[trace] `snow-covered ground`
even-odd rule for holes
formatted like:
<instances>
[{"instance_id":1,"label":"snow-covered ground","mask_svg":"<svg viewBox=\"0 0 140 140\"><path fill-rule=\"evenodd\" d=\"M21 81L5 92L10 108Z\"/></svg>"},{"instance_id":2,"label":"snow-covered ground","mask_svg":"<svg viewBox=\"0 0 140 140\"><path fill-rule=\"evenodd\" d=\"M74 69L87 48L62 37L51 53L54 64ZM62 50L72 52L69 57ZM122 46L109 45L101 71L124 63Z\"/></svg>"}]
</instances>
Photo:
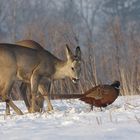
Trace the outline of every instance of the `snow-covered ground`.
<instances>
[{"instance_id":1,"label":"snow-covered ground","mask_svg":"<svg viewBox=\"0 0 140 140\"><path fill-rule=\"evenodd\" d=\"M54 107L54 111L49 113L42 113L28 114L24 104L21 100L14 103L26 113L22 116L15 115L14 111L9 117L4 115L5 104L0 102L0 140L50 140L94 140L132 140L130 139L136 140L140 140L140 96L132 96L130 97L120 97L111 105L102 111L98 108L94 108L95 111L89 112L89 106L82 102L78 100L52 101Z\"/></svg>"}]
</instances>

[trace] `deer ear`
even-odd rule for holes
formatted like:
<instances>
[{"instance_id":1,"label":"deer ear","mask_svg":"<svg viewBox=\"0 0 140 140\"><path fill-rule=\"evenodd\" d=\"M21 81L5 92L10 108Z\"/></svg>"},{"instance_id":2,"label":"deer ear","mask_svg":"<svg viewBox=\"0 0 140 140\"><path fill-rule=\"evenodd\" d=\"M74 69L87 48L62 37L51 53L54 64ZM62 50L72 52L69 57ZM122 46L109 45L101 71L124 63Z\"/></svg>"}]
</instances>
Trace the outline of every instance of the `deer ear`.
<instances>
[{"instance_id":1,"label":"deer ear","mask_svg":"<svg viewBox=\"0 0 140 140\"><path fill-rule=\"evenodd\" d=\"M72 59L73 55L73 54L68 45L67 43L66 46L66 54L67 60L68 60Z\"/></svg>"},{"instance_id":2,"label":"deer ear","mask_svg":"<svg viewBox=\"0 0 140 140\"><path fill-rule=\"evenodd\" d=\"M75 55L81 60L81 50L79 46L78 45L75 51Z\"/></svg>"}]
</instances>

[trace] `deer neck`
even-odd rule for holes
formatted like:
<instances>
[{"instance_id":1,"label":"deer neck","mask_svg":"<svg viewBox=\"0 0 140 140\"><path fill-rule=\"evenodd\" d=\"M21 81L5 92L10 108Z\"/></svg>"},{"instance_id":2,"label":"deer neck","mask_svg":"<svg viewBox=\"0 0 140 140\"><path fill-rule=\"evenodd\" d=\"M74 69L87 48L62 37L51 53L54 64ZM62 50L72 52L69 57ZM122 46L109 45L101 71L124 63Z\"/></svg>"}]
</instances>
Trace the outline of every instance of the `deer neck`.
<instances>
[{"instance_id":1,"label":"deer neck","mask_svg":"<svg viewBox=\"0 0 140 140\"><path fill-rule=\"evenodd\" d=\"M53 76L53 78L54 80L59 79L63 79L68 76L68 68L69 62L68 61L64 61L60 60L56 63L55 68L55 72Z\"/></svg>"}]
</instances>

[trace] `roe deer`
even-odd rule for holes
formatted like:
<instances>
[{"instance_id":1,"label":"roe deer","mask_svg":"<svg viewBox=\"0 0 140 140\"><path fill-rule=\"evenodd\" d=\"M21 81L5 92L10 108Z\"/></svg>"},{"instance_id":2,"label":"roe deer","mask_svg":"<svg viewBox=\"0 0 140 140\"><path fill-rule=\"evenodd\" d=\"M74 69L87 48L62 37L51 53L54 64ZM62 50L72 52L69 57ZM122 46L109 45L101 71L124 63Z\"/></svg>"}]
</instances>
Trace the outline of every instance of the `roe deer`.
<instances>
[{"instance_id":1,"label":"roe deer","mask_svg":"<svg viewBox=\"0 0 140 140\"><path fill-rule=\"evenodd\" d=\"M24 47L19 47L19 45L3 43L1 43L0 46L0 91L1 89L0 97L1 95L3 101L5 101L8 105L12 107L17 114L23 114L21 110L16 106L8 96L15 81L20 80L26 83L30 83L31 87L32 100L31 107L32 105L31 112L34 113L35 111L35 98L37 95L38 88L41 80L44 76L45 77L55 80L60 79L67 77L69 77L75 84L79 79L81 68L81 51L79 45L76 49L76 55L73 55L72 51L69 48L67 44L66 48L66 52L67 60L61 60L46 50L41 50L39 51L37 50Z\"/></svg>"},{"instance_id":2,"label":"roe deer","mask_svg":"<svg viewBox=\"0 0 140 140\"><path fill-rule=\"evenodd\" d=\"M119 91L120 83L119 81L115 81L110 85L99 85L92 88L87 91L83 94L59 94L61 95L53 94L51 95L51 99L74 99L78 98L82 101L91 105L91 110L93 110L93 106L100 107L106 107L108 105L112 104L116 99L119 95Z\"/></svg>"}]
</instances>

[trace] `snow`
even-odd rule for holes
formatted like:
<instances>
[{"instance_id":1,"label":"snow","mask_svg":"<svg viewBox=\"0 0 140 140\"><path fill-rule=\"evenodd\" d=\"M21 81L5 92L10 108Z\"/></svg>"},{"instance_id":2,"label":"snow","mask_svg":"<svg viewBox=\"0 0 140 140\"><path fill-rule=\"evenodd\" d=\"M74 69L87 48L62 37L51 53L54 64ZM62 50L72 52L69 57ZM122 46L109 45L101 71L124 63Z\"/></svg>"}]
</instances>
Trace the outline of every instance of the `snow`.
<instances>
[{"instance_id":1,"label":"snow","mask_svg":"<svg viewBox=\"0 0 140 140\"><path fill-rule=\"evenodd\" d=\"M93 111L89 112L89 106L81 101L77 99L51 101L54 107L54 111L48 113L44 112L42 113L28 114L24 104L22 101L15 101L16 105L26 113L22 116L16 115L12 110L10 116L4 116L5 103L0 103L0 139L11 140L48 140L46 139L55 140L94 140L126 140L124 139L131 140L129 139L139 140L140 134L140 96L130 96L128 97L120 97L111 105L101 111L100 108L95 107Z\"/></svg>"}]
</instances>

